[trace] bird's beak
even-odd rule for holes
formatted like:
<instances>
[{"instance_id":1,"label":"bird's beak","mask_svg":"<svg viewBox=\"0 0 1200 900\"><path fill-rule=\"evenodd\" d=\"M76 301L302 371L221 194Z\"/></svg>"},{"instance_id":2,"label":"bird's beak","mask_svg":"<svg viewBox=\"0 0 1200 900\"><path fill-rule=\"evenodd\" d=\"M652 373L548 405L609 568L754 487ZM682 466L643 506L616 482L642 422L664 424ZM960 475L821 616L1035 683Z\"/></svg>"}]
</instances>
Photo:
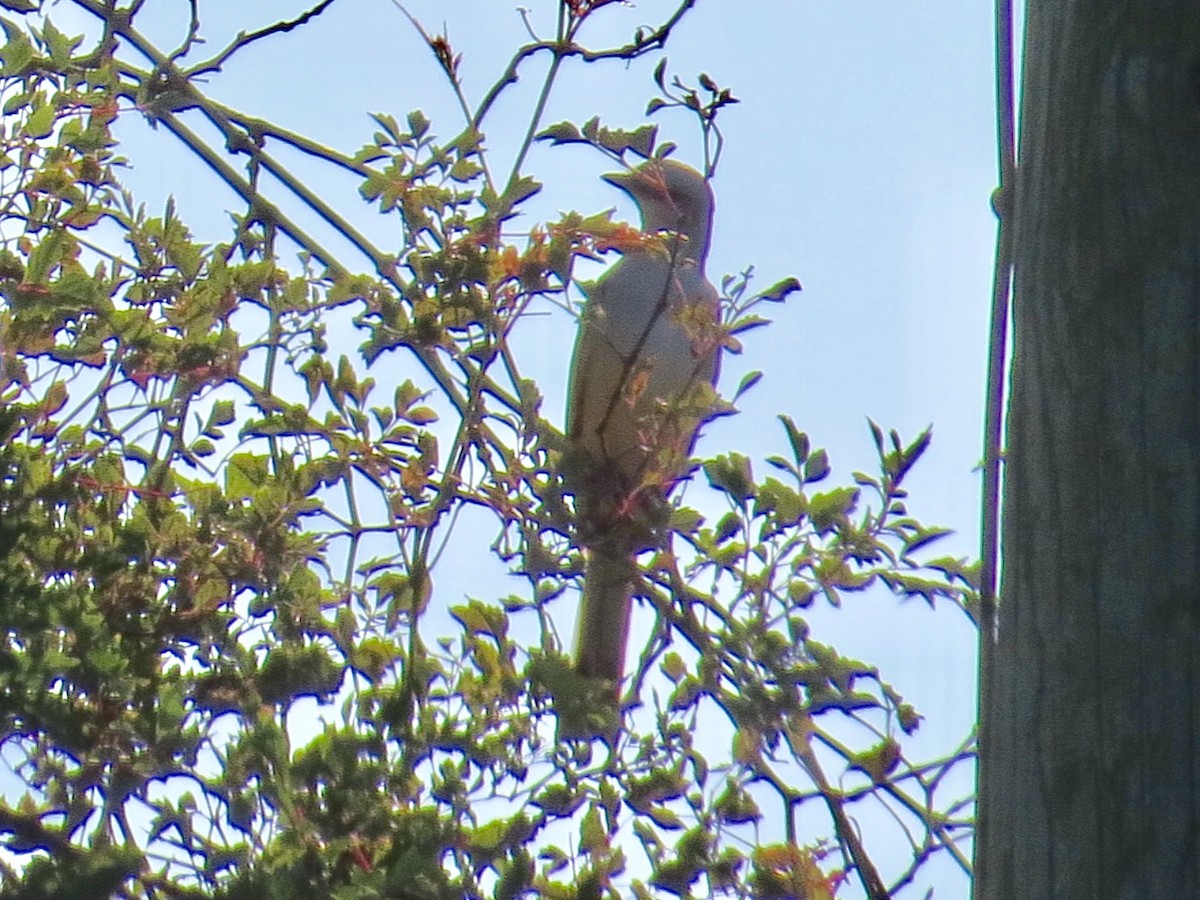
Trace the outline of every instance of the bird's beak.
<instances>
[{"instance_id":1,"label":"bird's beak","mask_svg":"<svg viewBox=\"0 0 1200 900\"><path fill-rule=\"evenodd\" d=\"M633 187L639 180L637 173L628 171L622 172L612 173L601 176L602 180L627 193L632 195L634 192Z\"/></svg>"}]
</instances>

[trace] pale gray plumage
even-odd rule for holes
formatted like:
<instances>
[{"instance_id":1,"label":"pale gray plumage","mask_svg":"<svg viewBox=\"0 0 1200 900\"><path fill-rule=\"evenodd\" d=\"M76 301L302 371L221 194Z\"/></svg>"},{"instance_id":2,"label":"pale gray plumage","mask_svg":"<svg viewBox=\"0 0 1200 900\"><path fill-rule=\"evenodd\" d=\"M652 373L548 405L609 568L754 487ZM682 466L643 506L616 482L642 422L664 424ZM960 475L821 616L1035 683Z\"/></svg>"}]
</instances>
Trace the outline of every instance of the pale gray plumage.
<instances>
[{"instance_id":1,"label":"pale gray plumage","mask_svg":"<svg viewBox=\"0 0 1200 900\"><path fill-rule=\"evenodd\" d=\"M640 207L643 233L668 232L663 246L633 248L588 290L588 301L575 347L568 396L568 440L573 461L570 481L576 500L580 541L589 549L576 648L576 666L581 673L619 683L622 678L637 553L657 542L653 520L689 457L716 378L720 339L717 290L705 279L704 268L712 226L713 198L705 178L697 171L673 160L652 160L631 172L608 176L604 179L627 192Z\"/></svg>"}]
</instances>

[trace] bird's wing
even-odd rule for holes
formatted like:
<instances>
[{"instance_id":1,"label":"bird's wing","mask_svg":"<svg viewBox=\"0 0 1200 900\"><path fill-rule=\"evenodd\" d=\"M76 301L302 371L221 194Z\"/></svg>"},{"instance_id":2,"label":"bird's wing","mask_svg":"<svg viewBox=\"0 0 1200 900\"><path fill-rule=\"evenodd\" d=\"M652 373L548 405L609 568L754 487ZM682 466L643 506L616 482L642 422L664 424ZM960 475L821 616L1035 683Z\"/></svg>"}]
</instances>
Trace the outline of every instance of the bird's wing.
<instances>
[{"instance_id":1,"label":"bird's wing","mask_svg":"<svg viewBox=\"0 0 1200 900\"><path fill-rule=\"evenodd\" d=\"M703 409L697 409L694 387L714 384L718 351L716 334L717 292L689 260L679 265L664 257L630 253L590 289L588 305L577 341L570 382L568 434L573 444L599 464L616 468L631 488L640 485L647 476L656 481L655 471L672 467L651 459L647 448L666 451L673 464L689 454Z\"/></svg>"},{"instance_id":2,"label":"bird's wing","mask_svg":"<svg viewBox=\"0 0 1200 900\"><path fill-rule=\"evenodd\" d=\"M643 456L637 434L638 404L632 402L638 381L637 354L650 318L629 299L646 282L641 268L625 258L590 288L583 323L578 335L568 392L570 418L567 430L572 443L591 457L593 464L612 466L631 478L640 467Z\"/></svg>"}]
</instances>

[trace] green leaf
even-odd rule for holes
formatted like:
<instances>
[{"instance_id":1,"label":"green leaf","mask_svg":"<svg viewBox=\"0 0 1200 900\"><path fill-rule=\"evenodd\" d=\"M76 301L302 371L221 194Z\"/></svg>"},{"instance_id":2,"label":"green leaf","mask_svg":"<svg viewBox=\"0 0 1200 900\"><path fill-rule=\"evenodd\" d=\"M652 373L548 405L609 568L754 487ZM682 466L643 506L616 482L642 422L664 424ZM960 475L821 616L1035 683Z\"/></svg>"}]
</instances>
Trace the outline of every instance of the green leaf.
<instances>
[{"instance_id":1,"label":"green leaf","mask_svg":"<svg viewBox=\"0 0 1200 900\"><path fill-rule=\"evenodd\" d=\"M714 810L718 816L724 823L732 825L756 822L762 818L761 810L751 795L733 780L729 780L724 791L716 800L714 804Z\"/></svg>"},{"instance_id":2,"label":"green leaf","mask_svg":"<svg viewBox=\"0 0 1200 900\"><path fill-rule=\"evenodd\" d=\"M16 77L26 74L37 56L32 43L21 27L5 19L0 19L0 25L6 33L6 43L0 50L3 56L3 64L0 68L0 76L9 77ZM18 12L31 11L37 7L31 3L29 9L22 8L27 0L8 0L0 5Z\"/></svg>"},{"instance_id":3,"label":"green leaf","mask_svg":"<svg viewBox=\"0 0 1200 900\"><path fill-rule=\"evenodd\" d=\"M778 282L759 294L758 298L767 302L783 303L790 294L802 291L802 285L796 277L789 277Z\"/></svg>"},{"instance_id":4,"label":"green leaf","mask_svg":"<svg viewBox=\"0 0 1200 900\"><path fill-rule=\"evenodd\" d=\"M438 420L438 414L432 408L425 406L417 406L407 410L403 415L404 420L417 425L426 425L434 422Z\"/></svg>"},{"instance_id":5,"label":"green leaf","mask_svg":"<svg viewBox=\"0 0 1200 900\"><path fill-rule=\"evenodd\" d=\"M260 695L265 703L285 704L300 697L310 696L322 701L335 693L342 682L343 667L333 660L325 649L314 644L300 647L283 645L274 647L269 651L256 679Z\"/></svg>"},{"instance_id":6,"label":"green leaf","mask_svg":"<svg viewBox=\"0 0 1200 900\"><path fill-rule=\"evenodd\" d=\"M901 747L893 738L888 738L866 751L852 755L849 761L850 768L862 771L868 775L874 784L883 784L901 761Z\"/></svg>"},{"instance_id":7,"label":"green leaf","mask_svg":"<svg viewBox=\"0 0 1200 900\"><path fill-rule=\"evenodd\" d=\"M732 453L703 464L704 471L711 485L737 501L744 501L754 497L755 489L750 459L742 454Z\"/></svg>"},{"instance_id":8,"label":"green leaf","mask_svg":"<svg viewBox=\"0 0 1200 900\"><path fill-rule=\"evenodd\" d=\"M42 36L50 53L52 62L60 66L65 65L69 60L73 51L77 48L82 41L82 36L68 37L58 30L48 18L43 24Z\"/></svg>"},{"instance_id":9,"label":"green leaf","mask_svg":"<svg viewBox=\"0 0 1200 900\"><path fill-rule=\"evenodd\" d=\"M625 132L626 147L641 158L648 158L652 155L657 135L657 127L649 125L644 125L630 132Z\"/></svg>"},{"instance_id":10,"label":"green leaf","mask_svg":"<svg viewBox=\"0 0 1200 900\"><path fill-rule=\"evenodd\" d=\"M740 515L736 512L730 511L724 515L717 525L714 537L716 543L719 545L740 533L742 528L742 520Z\"/></svg>"},{"instance_id":11,"label":"green leaf","mask_svg":"<svg viewBox=\"0 0 1200 900\"><path fill-rule=\"evenodd\" d=\"M497 819L465 832L463 838L470 852L486 857L493 855L501 846L507 833L508 823L504 820Z\"/></svg>"},{"instance_id":12,"label":"green leaf","mask_svg":"<svg viewBox=\"0 0 1200 900\"><path fill-rule=\"evenodd\" d=\"M665 73L668 59L665 55L654 68L653 73L653 78L660 89L665 90Z\"/></svg>"},{"instance_id":13,"label":"green leaf","mask_svg":"<svg viewBox=\"0 0 1200 900\"><path fill-rule=\"evenodd\" d=\"M414 110L408 114L407 121L412 137L419 140L425 135L428 130L430 125L430 121L421 110Z\"/></svg>"},{"instance_id":14,"label":"green leaf","mask_svg":"<svg viewBox=\"0 0 1200 900\"><path fill-rule=\"evenodd\" d=\"M239 499L251 497L256 491L269 477L269 458L263 455L240 453L231 458L225 469L226 492L230 497Z\"/></svg>"},{"instance_id":15,"label":"green leaf","mask_svg":"<svg viewBox=\"0 0 1200 900\"><path fill-rule=\"evenodd\" d=\"M805 474L804 480L806 484L820 481L827 477L831 470L826 451L822 449L818 449L809 456L804 464Z\"/></svg>"},{"instance_id":16,"label":"green leaf","mask_svg":"<svg viewBox=\"0 0 1200 900\"><path fill-rule=\"evenodd\" d=\"M540 191L542 187L541 183L528 176L523 176L511 183L502 198L506 209L511 210L522 202Z\"/></svg>"},{"instance_id":17,"label":"green leaf","mask_svg":"<svg viewBox=\"0 0 1200 900\"><path fill-rule=\"evenodd\" d=\"M404 137L401 131L397 120L394 115L383 113L372 113L371 118L384 129L386 135L393 143L397 144L401 143Z\"/></svg>"},{"instance_id":18,"label":"green leaf","mask_svg":"<svg viewBox=\"0 0 1200 900\"><path fill-rule=\"evenodd\" d=\"M464 158L459 158L449 170L447 174L450 179L460 183L466 183L476 178L484 171L483 167L476 163Z\"/></svg>"},{"instance_id":19,"label":"green leaf","mask_svg":"<svg viewBox=\"0 0 1200 900\"><path fill-rule=\"evenodd\" d=\"M568 816L574 813L586 800L586 795L583 791L571 788L565 785L550 785L532 798L531 804L542 809L549 814L561 816Z\"/></svg>"},{"instance_id":20,"label":"green leaf","mask_svg":"<svg viewBox=\"0 0 1200 900\"><path fill-rule=\"evenodd\" d=\"M536 136L536 140L549 140L556 144L583 142L583 137L575 123L564 121L547 127Z\"/></svg>"},{"instance_id":21,"label":"green leaf","mask_svg":"<svg viewBox=\"0 0 1200 900\"><path fill-rule=\"evenodd\" d=\"M684 825L682 820L678 814L667 808L662 806L653 806L644 810L643 814L647 816L657 825L662 828L672 830L682 829Z\"/></svg>"},{"instance_id":22,"label":"green leaf","mask_svg":"<svg viewBox=\"0 0 1200 900\"><path fill-rule=\"evenodd\" d=\"M833 527L854 509L858 501L859 491L854 488L838 488L812 496L809 500L808 513L815 526L822 532Z\"/></svg>"},{"instance_id":23,"label":"green leaf","mask_svg":"<svg viewBox=\"0 0 1200 900\"><path fill-rule=\"evenodd\" d=\"M606 849L608 845L608 836L601 817L599 807L593 804L585 815L580 826L580 846L586 850L594 853Z\"/></svg>"},{"instance_id":24,"label":"green leaf","mask_svg":"<svg viewBox=\"0 0 1200 900\"><path fill-rule=\"evenodd\" d=\"M868 422L877 451L881 458L884 456L884 443L882 430L872 419L868 418Z\"/></svg>"},{"instance_id":25,"label":"green leaf","mask_svg":"<svg viewBox=\"0 0 1200 900\"><path fill-rule=\"evenodd\" d=\"M202 433L206 436L217 438L223 435L219 427L233 423L236 418L235 404L233 400L216 400L214 404Z\"/></svg>"},{"instance_id":26,"label":"green leaf","mask_svg":"<svg viewBox=\"0 0 1200 900\"><path fill-rule=\"evenodd\" d=\"M741 379L733 397L733 402L736 403L739 398L754 386L762 379L763 375L761 371L756 370L748 373Z\"/></svg>"},{"instance_id":27,"label":"green leaf","mask_svg":"<svg viewBox=\"0 0 1200 900\"><path fill-rule=\"evenodd\" d=\"M452 606L450 612L470 633L501 637L507 635L508 625L507 618L503 610L497 607L488 605L476 600L471 600L468 604Z\"/></svg>"}]
</instances>

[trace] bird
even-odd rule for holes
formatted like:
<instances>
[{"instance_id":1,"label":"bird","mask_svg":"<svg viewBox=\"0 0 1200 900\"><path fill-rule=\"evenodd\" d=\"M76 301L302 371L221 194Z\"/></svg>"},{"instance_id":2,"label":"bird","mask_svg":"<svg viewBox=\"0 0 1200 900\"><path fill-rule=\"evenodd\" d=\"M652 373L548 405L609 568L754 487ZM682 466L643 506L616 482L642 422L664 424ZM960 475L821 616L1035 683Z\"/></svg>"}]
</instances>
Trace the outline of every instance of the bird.
<instances>
[{"instance_id":1,"label":"bird","mask_svg":"<svg viewBox=\"0 0 1200 900\"><path fill-rule=\"evenodd\" d=\"M578 542L586 549L584 579L576 639L575 668L580 675L610 680L618 693L622 682L638 552L658 546L668 510L667 497L686 469L701 423L713 406L722 340L718 292L705 276L705 264L712 233L714 201L708 182L698 170L672 159L651 159L633 170L604 176L605 181L627 193L640 208L643 241L626 248L621 259L589 288L574 349L568 386L567 421L567 482L575 497Z\"/></svg>"}]
</instances>

